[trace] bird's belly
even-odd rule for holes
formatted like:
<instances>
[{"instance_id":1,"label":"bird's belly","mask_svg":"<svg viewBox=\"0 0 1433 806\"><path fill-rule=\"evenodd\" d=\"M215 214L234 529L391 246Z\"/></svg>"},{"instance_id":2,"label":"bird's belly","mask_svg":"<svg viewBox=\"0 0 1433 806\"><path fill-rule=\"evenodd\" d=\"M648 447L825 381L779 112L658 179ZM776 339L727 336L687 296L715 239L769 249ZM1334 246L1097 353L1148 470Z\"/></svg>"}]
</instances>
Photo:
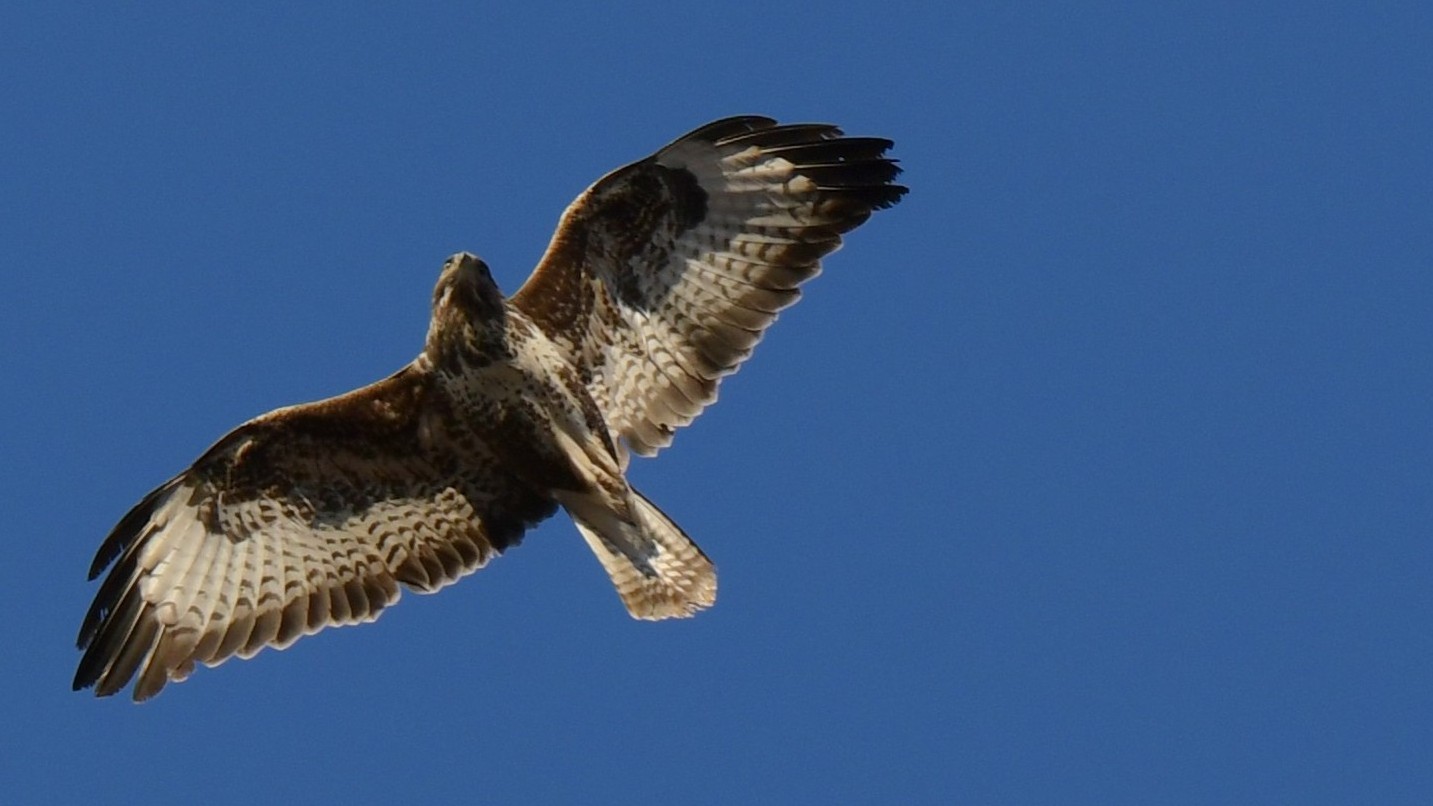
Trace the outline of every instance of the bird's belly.
<instances>
[{"instance_id":1,"label":"bird's belly","mask_svg":"<svg viewBox=\"0 0 1433 806\"><path fill-rule=\"evenodd\" d=\"M582 489L586 486L570 452L574 437L579 444L590 438L579 401L568 391L550 382L545 382L509 364L496 364L483 369L472 386L482 390L482 394L469 396L465 421L474 434L487 444L506 469L537 490Z\"/></svg>"}]
</instances>

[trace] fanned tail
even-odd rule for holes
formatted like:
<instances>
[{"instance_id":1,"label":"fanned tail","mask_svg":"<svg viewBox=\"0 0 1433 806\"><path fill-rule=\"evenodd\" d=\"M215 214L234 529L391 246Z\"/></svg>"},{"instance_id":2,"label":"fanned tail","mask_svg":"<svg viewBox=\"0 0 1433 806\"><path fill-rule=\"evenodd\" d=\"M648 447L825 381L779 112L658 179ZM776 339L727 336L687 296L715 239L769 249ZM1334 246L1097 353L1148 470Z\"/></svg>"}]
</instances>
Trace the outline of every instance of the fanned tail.
<instances>
[{"instance_id":1,"label":"fanned tail","mask_svg":"<svg viewBox=\"0 0 1433 806\"><path fill-rule=\"evenodd\" d=\"M654 620L690 616L714 604L717 584L714 566L698 546L676 524L634 488L631 492L630 505L636 524L620 519L609 511L595 513L581 506L567 508L580 532L611 578L623 603L635 619Z\"/></svg>"}]
</instances>

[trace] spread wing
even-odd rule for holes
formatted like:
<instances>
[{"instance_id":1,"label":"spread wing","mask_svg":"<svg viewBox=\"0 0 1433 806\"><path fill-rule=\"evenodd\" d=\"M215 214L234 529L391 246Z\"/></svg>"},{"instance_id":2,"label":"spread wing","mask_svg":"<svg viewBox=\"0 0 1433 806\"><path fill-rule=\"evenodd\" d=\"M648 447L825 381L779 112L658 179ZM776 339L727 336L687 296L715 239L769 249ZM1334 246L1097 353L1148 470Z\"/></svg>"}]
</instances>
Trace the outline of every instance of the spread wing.
<instances>
[{"instance_id":1,"label":"spread wing","mask_svg":"<svg viewBox=\"0 0 1433 806\"><path fill-rule=\"evenodd\" d=\"M892 183L900 169L883 155L892 143L878 138L846 138L835 126L816 124L780 125L765 117L737 117L714 122L685 136L645 160L612 172L570 204L538 268L511 301L568 351L613 432L638 454L651 455L670 443L675 429L687 424L716 399L719 380L739 367L780 311L798 300L800 285L818 274L822 257L839 247L842 234L862 224L874 210L895 204L907 189Z\"/></svg>"},{"instance_id":2,"label":"spread wing","mask_svg":"<svg viewBox=\"0 0 1433 806\"><path fill-rule=\"evenodd\" d=\"M399 597L399 584L428 593L474 570L520 539L525 529L553 513L555 505L506 474L483 443L454 431L445 400L417 361L390 378L334 399L278 410L247 423L224 437L189 469L148 495L122 519L100 548L90 572L91 579L113 564L80 630L79 645L85 651L74 681L76 690L93 685L100 696L116 693L137 675L134 699L152 697L170 680L183 680L198 662L213 666L235 655L248 658L266 646L283 647L326 626L369 622Z\"/></svg>"}]
</instances>

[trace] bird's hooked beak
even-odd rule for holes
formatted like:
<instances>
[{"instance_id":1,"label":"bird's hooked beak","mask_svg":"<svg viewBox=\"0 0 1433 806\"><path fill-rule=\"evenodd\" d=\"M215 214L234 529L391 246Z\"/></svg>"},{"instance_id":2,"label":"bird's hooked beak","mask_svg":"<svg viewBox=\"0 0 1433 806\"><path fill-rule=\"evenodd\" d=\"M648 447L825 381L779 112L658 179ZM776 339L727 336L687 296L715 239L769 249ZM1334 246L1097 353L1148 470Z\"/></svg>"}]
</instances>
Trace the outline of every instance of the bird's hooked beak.
<instances>
[{"instance_id":1,"label":"bird's hooked beak","mask_svg":"<svg viewBox=\"0 0 1433 806\"><path fill-rule=\"evenodd\" d=\"M463 272L477 271L483 277L492 280L488 267L481 259L469 252L459 252L449 257L444 266L444 271Z\"/></svg>"}]
</instances>

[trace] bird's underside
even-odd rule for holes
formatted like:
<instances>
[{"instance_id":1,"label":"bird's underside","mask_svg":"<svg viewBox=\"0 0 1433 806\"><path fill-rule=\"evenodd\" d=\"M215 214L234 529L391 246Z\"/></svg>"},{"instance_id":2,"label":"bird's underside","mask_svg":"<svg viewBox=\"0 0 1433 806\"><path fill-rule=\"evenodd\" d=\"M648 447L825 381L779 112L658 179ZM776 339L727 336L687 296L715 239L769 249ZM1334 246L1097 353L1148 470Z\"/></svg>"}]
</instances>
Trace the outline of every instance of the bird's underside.
<instances>
[{"instance_id":1,"label":"bird's underside","mask_svg":"<svg viewBox=\"0 0 1433 806\"><path fill-rule=\"evenodd\" d=\"M716 570L690 537L625 480L629 452L652 456L716 399L719 382L743 363L781 309L793 303L844 234L905 194L884 139L847 137L829 124L779 125L766 117L717 120L595 183L568 207L539 266L517 294L504 299L481 261L465 252L448 259L435 287L433 318L423 350L413 362L388 378L338 397L270 412L234 429L184 471L140 500L103 542L90 569L91 580L109 569L79 631L82 657L73 686L111 695L134 681L133 698L144 700L196 667L283 646L325 627L371 621L406 588L427 593L448 585L519 542L527 529L563 508L608 573L630 615L648 620L691 615L715 602Z\"/></svg>"}]
</instances>

